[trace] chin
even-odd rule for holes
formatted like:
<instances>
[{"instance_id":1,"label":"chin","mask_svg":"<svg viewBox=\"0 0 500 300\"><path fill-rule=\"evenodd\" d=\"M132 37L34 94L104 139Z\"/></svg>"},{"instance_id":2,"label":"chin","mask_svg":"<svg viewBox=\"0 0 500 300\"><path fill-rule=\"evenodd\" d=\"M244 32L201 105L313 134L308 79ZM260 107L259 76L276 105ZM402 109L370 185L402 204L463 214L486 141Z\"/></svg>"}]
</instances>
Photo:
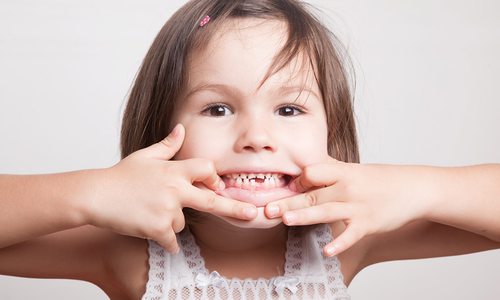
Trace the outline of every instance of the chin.
<instances>
[{"instance_id":1,"label":"chin","mask_svg":"<svg viewBox=\"0 0 500 300\"><path fill-rule=\"evenodd\" d=\"M266 217L264 211L264 207L257 207L258 214L256 218L252 220L247 221L229 217L225 217L219 216L217 217L236 227L243 228L266 229L272 228L278 226L283 222L281 218L270 219Z\"/></svg>"}]
</instances>

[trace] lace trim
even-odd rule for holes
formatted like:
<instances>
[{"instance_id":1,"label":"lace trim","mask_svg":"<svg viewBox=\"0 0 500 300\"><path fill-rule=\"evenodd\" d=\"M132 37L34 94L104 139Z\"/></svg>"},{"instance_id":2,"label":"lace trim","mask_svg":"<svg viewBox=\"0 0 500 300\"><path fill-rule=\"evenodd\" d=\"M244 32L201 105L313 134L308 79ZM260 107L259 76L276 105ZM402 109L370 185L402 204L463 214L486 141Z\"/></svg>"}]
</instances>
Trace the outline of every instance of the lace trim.
<instances>
[{"instance_id":1,"label":"lace trim","mask_svg":"<svg viewBox=\"0 0 500 300\"><path fill-rule=\"evenodd\" d=\"M350 300L350 297L347 292L347 288L344 282L343 273L342 275L340 262L337 256L331 257L323 257L323 264L325 271L327 275L328 283L332 295L338 295ZM323 247L330 242L333 237L330 226L328 224L324 224L321 226L317 226L315 229L316 241L318 245L319 249L323 249Z\"/></svg>"},{"instance_id":2,"label":"lace trim","mask_svg":"<svg viewBox=\"0 0 500 300\"><path fill-rule=\"evenodd\" d=\"M205 267L205 264L200 252L200 248L197 245L193 235L190 232L188 226L178 235L182 250L189 268L192 272L193 278L198 274L208 275L208 271Z\"/></svg>"},{"instance_id":3,"label":"lace trim","mask_svg":"<svg viewBox=\"0 0 500 300\"><path fill-rule=\"evenodd\" d=\"M281 282L286 279L284 278L298 276L299 272L302 268L302 252L301 254L302 241L300 234L295 228L289 228L288 233L287 246L285 253L285 264L284 268L285 274L281 276L277 276L269 279L260 278L256 279L249 278L243 279L236 277L229 279L221 275L218 275L222 278L231 286L238 285L242 285L242 282L249 283L255 287L260 286L263 284L269 285L277 280ZM205 276L210 276L213 272L209 274L209 270L205 267L205 263L195 239L193 235L190 233L187 227L180 235L180 241L185 257L190 269L192 270L193 277L195 277L199 274L203 274Z\"/></svg>"},{"instance_id":4,"label":"lace trim","mask_svg":"<svg viewBox=\"0 0 500 300\"><path fill-rule=\"evenodd\" d=\"M304 246L304 235L311 234L318 249L322 249L332 238L330 226L324 224L318 226L294 228L289 228L287 244L285 267L285 275L267 279L248 279L242 280L238 278L227 279L214 271L209 274L193 235L187 229L179 234L179 241L186 261L192 274L193 285L185 287L181 290L166 290L165 267L170 265L169 255L163 248L153 241L149 241L149 279L142 300L183 299L267 299L306 299L319 297L323 299L350 299L342 275L338 258L323 257L322 265L325 273L321 276L309 277L304 281L305 277L299 273L304 270L303 265L305 259ZM302 230L314 230L308 234Z\"/></svg>"},{"instance_id":5,"label":"lace trim","mask_svg":"<svg viewBox=\"0 0 500 300\"><path fill-rule=\"evenodd\" d=\"M161 246L152 240L148 240L148 250L149 256L148 260L149 264L148 281L146 285L146 291L141 300L161 300L162 296L164 293L164 268L166 264L165 262L166 258L165 251Z\"/></svg>"},{"instance_id":6,"label":"lace trim","mask_svg":"<svg viewBox=\"0 0 500 300\"><path fill-rule=\"evenodd\" d=\"M291 276L299 274L299 271L303 269L303 256L302 252L304 240L301 237L300 232L304 228L291 227L288 231L288 237L286 249L284 270L285 272L284 276Z\"/></svg>"}]
</instances>

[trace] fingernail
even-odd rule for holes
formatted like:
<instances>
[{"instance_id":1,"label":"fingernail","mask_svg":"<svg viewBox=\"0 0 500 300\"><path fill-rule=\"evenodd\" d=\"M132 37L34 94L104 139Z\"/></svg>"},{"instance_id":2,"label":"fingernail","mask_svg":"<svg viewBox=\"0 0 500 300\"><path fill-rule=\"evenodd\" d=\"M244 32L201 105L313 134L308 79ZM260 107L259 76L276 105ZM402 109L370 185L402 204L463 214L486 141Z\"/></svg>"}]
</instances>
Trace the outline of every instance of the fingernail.
<instances>
[{"instance_id":1,"label":"fingernail","mask_svg":"<svg viewBox=\"0 0 500 300\"><path fill-rule=\"evenodd\" d=\"M257 209L255 208L245 208L244 210L244 214L247 218L252 219L256 217L257 213Z\"/></svg>"},{"instance_id":2,"label":"fingernail","mask_svg":"<svg viewBox=\"0 0 500 300\"><path fill-rule=\"evenodd\" d=\"M286 224L289 225L293 224L295 222L297 217L295 213L290 212L286 212L283 217Z\"/></svg>"},{"instance_id":3,"label":"fingernail","mask_svg":"<svg viewBox=\"0 0 500 300\"><path fill-rule=\"evenodd\" d=\"M271 205L267 208L269 216L272 217L277 216L279 212L279 206L275 205Z\"/></svg>"},{"instance_id":4,"label":"fingernail","mask_svg":"<svg viewBox=\"0 0 500 300\"><path fill-rule=\"evenodd\" d=\"M326 246L325 251L328 256L333 256L335 253L337 249L338 248L334 245L328 245L330 246Z\"/></svg>"}]
</instances>

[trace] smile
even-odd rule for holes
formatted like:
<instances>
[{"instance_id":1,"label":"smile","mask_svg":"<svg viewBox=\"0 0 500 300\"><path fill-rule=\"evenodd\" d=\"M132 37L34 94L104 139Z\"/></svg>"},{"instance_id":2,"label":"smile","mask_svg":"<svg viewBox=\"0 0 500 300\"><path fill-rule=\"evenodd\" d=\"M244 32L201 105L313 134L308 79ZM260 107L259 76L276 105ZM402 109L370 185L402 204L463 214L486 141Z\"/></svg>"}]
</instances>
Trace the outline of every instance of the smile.
<instances>
[{"instance_id":1,"label":"smile","mask_svg":"<svg viewBox=\"0 0 500 300\"><path fill-rule=\"evenodd\" d=\"M249 190L260 190L277 188L284 187L287 185L291 177L288 175L277 173L238 173L234 174L227 174L222 176L222 178L227 187L234 187Z\"/></svg>"}]
</instances>

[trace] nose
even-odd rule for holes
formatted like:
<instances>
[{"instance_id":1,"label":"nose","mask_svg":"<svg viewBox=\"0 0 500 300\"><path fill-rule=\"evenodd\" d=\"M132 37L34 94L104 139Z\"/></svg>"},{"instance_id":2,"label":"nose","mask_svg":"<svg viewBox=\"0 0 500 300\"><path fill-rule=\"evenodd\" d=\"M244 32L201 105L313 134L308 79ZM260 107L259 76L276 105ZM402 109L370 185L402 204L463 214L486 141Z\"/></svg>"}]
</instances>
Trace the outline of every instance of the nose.
<instances>
[{"instance_id":1,"label":"nose","mask_svg":"<svg viewBox=\"0 0 500 300\"><path fill-rule=\"evenodd\" d=\"M235 144L236 152L255 152L255 153L263 151L276 152L277 148L276 142L273 137L273 133L272 122L267 121L262 118L250 118L240 123L238 137Z\"/></svg>"}]
</instances>

